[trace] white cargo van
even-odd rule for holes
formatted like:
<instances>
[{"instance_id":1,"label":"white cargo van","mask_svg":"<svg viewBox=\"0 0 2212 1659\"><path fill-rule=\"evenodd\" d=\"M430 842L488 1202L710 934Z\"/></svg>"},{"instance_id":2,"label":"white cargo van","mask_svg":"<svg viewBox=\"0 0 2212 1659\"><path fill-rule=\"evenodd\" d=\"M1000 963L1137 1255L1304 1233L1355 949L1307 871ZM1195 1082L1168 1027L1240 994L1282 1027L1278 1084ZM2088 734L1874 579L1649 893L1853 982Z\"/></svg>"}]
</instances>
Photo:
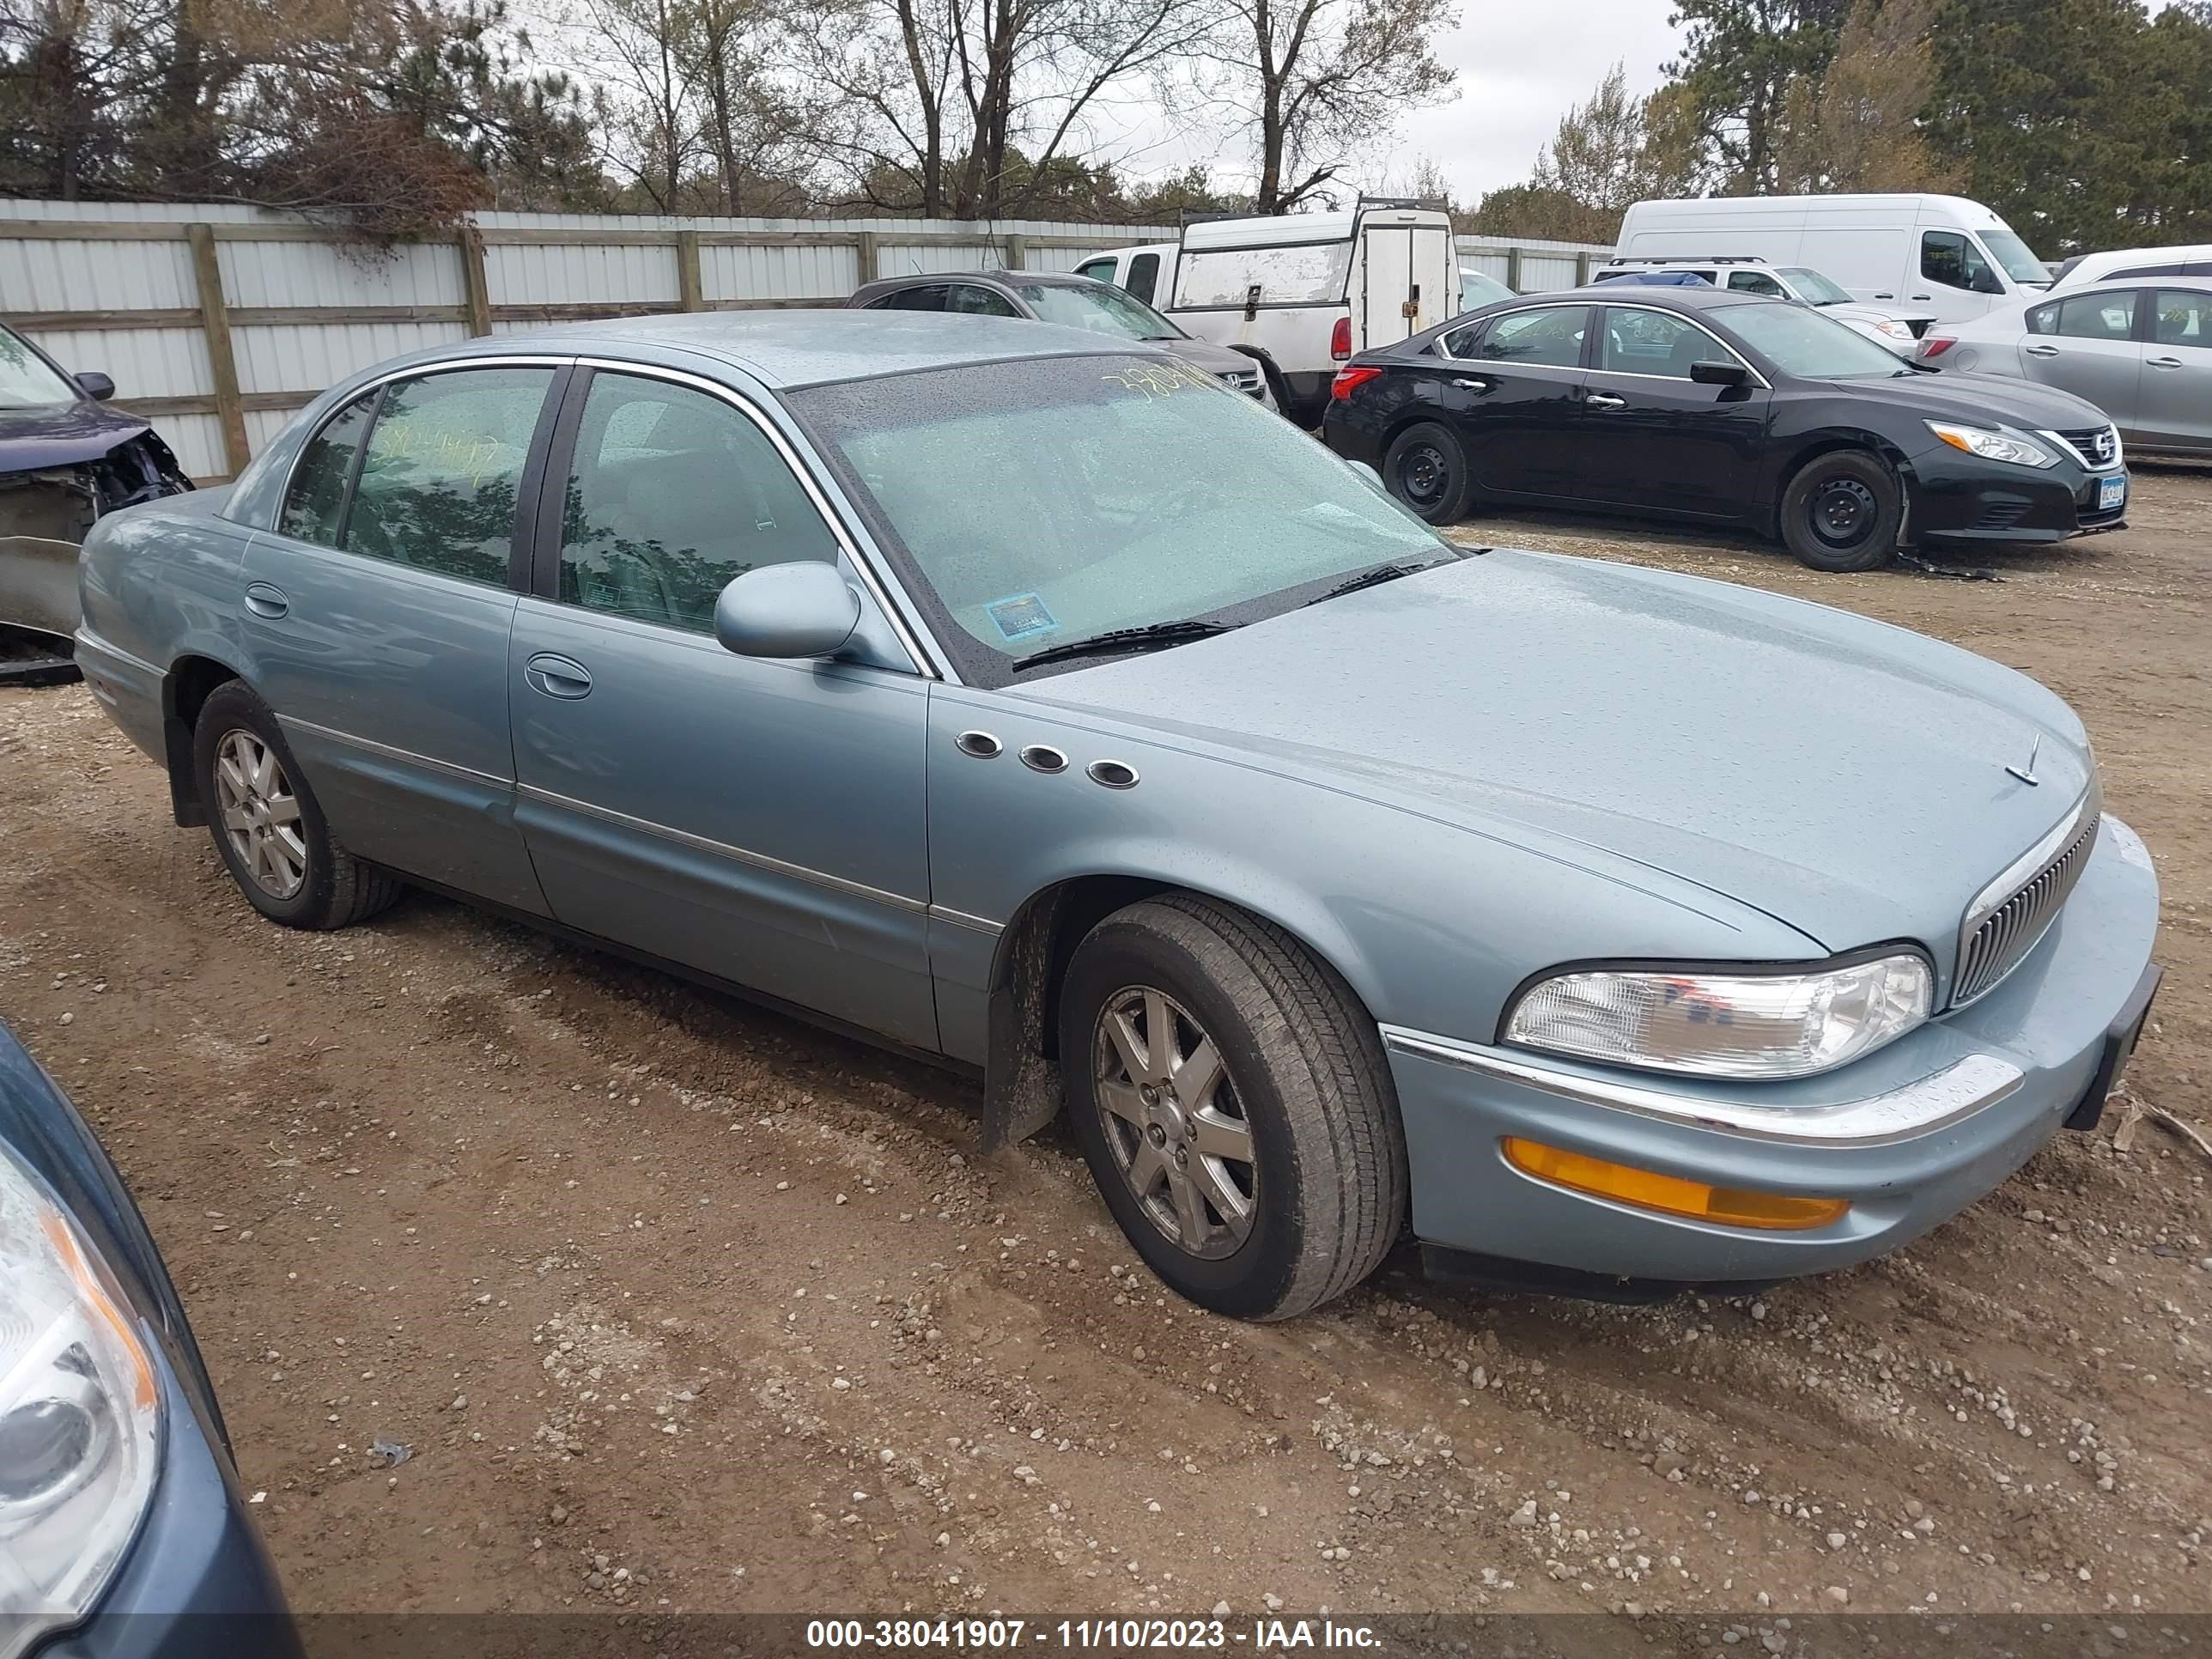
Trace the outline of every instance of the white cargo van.
<instances>
[{"instance_id":1,"label":"white cargo van","mask_svg":"<svg viewBox=\"0 0 2212 1659\"><path fill-rule=\"evenodd\" d=\"M1351 211L1200 221L1186 227L1179 246L1146 245L1088 259L1077 270L1141 292L1144 281L1155 283L1151 301L1194 336L1255 356L1268 368L1278 401L1291 416L1309 426L1319 420L1336 367L1359 350L1395 342L1449 319L1459 310L1459 266L1450 219L1437 210L1369 199Z\"/></svg>"},{"instance_id":2,"label":"white cargo van","mask_svg":"<svg viewBox=\"0 0 2212 1659\"><path fill-rule=\"evenodd\" d=\"M1827 274L1856 300L1877 305L1931 309L1941 322L1964 321L2049 287L2051 272L1992 210L1965 198L1923 193L1654 200L1634 204L1624 217L1617 252L1626 257L1735 255L1763 258L1771 264L1810 267Z\"/></svg>"}]
</instances>

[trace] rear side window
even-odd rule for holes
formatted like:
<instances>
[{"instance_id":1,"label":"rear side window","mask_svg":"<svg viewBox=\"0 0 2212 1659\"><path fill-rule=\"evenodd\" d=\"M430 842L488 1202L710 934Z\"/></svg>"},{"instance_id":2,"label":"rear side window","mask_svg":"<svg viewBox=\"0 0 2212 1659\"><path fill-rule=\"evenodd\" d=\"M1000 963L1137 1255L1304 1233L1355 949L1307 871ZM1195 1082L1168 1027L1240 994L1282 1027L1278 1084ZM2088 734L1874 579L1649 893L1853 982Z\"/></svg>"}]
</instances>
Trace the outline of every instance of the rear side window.
<instances>
[{"instance_id":1,"label":"rear side window","mask_svg":"<svg viewBox=\"0 0 2212 1659\"><path fill-rule=\"evenodd\" d=\"M2067 337L2125 341L2132 337L2138 294L2133 290L2077 295L2034 308L2027 316L2030 333Z\"/></svg>"},{"instance_id":2,"label":"rear side window","mask_svg":"<svg viewBox=\"0 0 2212 1659\"><path fill-rule=\"evenodd\" d=\"M926 284L902 289L871 302L866 308L939 312L946 309L947 287L944 284Z\"/></svg>"},{"instance_id":3,"label":"rear side window","mask_svg":"<svg viewBox=\"0 0 2212 1659\"><path fill-rule=\"evenodd\" d=\"M719 398L646 377L601 373L592 380L580 427L566 494L559 577L560 599L567 604L702 633L711 633L716 599L730 580L759 566L803 560L835 561L838 550L830 531L773 444L750 419Z\"/></svg>"},{"instance_id":4,"label":"rear side window","mask_svg":"<svg viewBox=\"0 0 2212 1659\"><path fill-rule=\"evenodd\" d=\"M1084 263L1077 267L1075 274L1110 284L1115 280L1116 262L1113 257Z\"/></svg>"},{"instance_id":5,"label":"rear side window","mask_svg":"<svg viewBox=\"0 0 2212 1659\"><path fill-rule=\"evenodd\" d=\"M345 497L376 394L374 390L349 402L303 447L294 467L276 526L280 534L334 549L339 544Z\"/></svg>"},{"instance_id":6,"label":"rear side window","mask_svg":"<svg viewBox=\"0 0 2212 1659\"><path fill-rule=\"evenodd\" d=\"M1546 307L1492 319L1476 354L1481 359L1522 365L1571 368L1579 366L1590 318L1589 307Z\"/></svg>"},{"instance_id":7,"label":"rear side window","mask_svg":"<svg viewBox=\"0 0 2212 1659\"><path fill-rule=\"evenodd\" d=\"M2153 337L2158 345L2212 349L2212 293L2202 290L2163 290L2156 294Z\"/></svg>"},{"instance_id":8,"label":"rear side window","mask_svg":"<svg viewBox=\"0 0 2212 1659\"><path fill-rule=\"evenodd\" d=\"M388 385L368 437L344 525L343 545L348 552L493 586L507 586L520 480L554 371L545 368L489 368L436 374Z\"/></svg>"},{"instance_id":9,"label":"rear side window","mask_svg":"<svg viewBox=\"0 0 2212 1659\"><path fill-rule=\"evenodd\" d=\"M1125 288L1137 298L1149 304L1154 302L1160 262L1158 254L1148 253L1137 256L1132 259Z\"/></svg>"}]
</instances>

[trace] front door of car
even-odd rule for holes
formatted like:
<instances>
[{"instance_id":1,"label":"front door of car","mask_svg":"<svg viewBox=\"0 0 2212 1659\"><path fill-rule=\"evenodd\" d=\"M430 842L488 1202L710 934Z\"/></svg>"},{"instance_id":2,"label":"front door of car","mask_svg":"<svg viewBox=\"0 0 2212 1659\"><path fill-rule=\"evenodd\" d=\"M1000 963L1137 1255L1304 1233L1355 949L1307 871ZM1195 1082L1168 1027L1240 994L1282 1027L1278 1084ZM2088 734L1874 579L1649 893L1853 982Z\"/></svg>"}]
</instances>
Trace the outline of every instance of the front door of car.
<instances>
[{"instance_id":1,"label":"front door of car","mask_svg":"<svg viewBox=\"0 0 2212 1659\"><path fill-rule=\"evenodd\" d=\"M2154 290L2136 428L2142 441L2160 447L2212 452L2212 289Z\"/></svg>"},{"instance_id":2,"label":"front door of car","mask_svg":"<svg viewBox=\"0 0 2212 1659\"><path fill-rule=\"evenodd\" d=\"M1586 499L1598 502L1723 518L1743 517L1755 507L1757 456L1764 442L1771 396L1739 356L1697 324L1674 313L1639 306L1608 304L1601 314L1595 360L1585 380ZM1741 386L1705 385L1691 380L1692 365L1702 362L1733 364L1747 377Z\"/></svg>"},{"instance_id":3,"label":"front door of car","mask_svg":"<svg viewBox=\"0 0 2212 1659\"><path fill-rule=\"evenodd\" d=\"M1488 494L1579 500L1583 494L1583 475L1592 458L1583 453L1581 435L1585 428L1583 351L1594 308L1586 305L1549 305L1501 313L1445 337L1446 349L1453 358L1442 379L1438 400L1467 447L1473 481Z\"/></svg>"},{"instance_id":4,"label":"front door of car","mask_svg":"<svg viewBox=\"0 0 2212 1659\"><path fill-rule=\"evenodd\" d=\"M275 712L339 840L360 857L516 908L543 915L545 906L514 818L514 772L507 728L507 655L518 596L510 583L519 501L529 490L529 459L548 434L562 366L540 362L470 365L390 381L346 404L306 444L294 469L276 531L255 533L245 556L238 598L250 683Z\"/></svg>"},{"instance_id":5,"label":"front door of car","mask_svg":"<svg viewBox=\"0 0 2212 1659\"><path fill-rule=\"evenodd\" d=\"M716 643L712 618L722 587L749 569L799 560L841 561L840 543L764 420L705 385L605 369L578 372L556 428L535 532L534 592L520 602L507 680L523 833L554 915L565 925L908 1042L933 1046L936 1020L924 939L927 885L924 778L927 688L919 675L840 661L740 658Z\"/></svg>"},{"instance_id":6,"label":"front door of car","mask_svg":"<svg viewBox=\"0 0 2212 1659\"><path fill-rule=\"evenodd\" d=\"M2027 311L2026 331L2020 342L2021 361L2025 377L2081 397L2096 405L2125 430L2134 430L2146 349L2137 337L2137 312L2144 291L2123 289L2087 293L2040 305Z\"/></svg>"}]
</instances>

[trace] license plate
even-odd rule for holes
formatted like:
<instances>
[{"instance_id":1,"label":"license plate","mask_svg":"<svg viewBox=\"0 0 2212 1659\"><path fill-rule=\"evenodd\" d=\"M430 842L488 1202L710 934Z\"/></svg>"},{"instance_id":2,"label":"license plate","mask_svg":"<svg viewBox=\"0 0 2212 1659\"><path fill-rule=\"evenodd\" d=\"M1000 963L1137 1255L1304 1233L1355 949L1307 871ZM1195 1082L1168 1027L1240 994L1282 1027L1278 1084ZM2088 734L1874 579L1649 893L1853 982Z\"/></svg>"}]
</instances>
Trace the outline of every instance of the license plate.
<instances>
[{"instance_id":1,"label":"license plate","mask_svg":"<svg viewBox=\"0 0 2212 1659\"><path fill-rule=\"evenodd\" d=\"M2127 481L2124 475L2100 479L2097 500L2097 510L2101 513L2118 509L2124 506L2127 491Z\"/></svg>"}]
</instances>

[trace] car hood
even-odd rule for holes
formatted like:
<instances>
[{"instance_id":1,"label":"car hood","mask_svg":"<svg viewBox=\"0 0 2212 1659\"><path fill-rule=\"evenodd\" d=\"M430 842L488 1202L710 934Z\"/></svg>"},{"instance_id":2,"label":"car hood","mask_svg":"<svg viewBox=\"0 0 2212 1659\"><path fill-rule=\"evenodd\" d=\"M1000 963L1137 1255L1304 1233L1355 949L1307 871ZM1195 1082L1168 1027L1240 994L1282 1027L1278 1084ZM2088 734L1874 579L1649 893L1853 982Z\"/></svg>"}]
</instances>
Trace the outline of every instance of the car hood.
<instances>
[{"instance_id":1,"label":"car hood","mask_svg":"<svg viewBox=\"0 0 2212 1659\"><path fill-rule=\"evenodd\" d=\"M1140 726L1157 737L1505 838L1601 849L1765 910L1832 951L1902 937L1923 940L1946 967L1963 909L1984 884L2067 815L2087 787L2092 766L2080 721L2058 697L2013 670L1936 641L1844 612L1723 583L1558 556L1498 550L1302 609L1216 637L1019 686L1015 695ZM2033 770L2033 787L2007 773L2008 764Z\"/></svg>"},{"instance_id":2,"label":"car hood","mask_svg":"<svg viewBox=\"0 0 2212 1659\"><path fill-rule=\"evenodd\" d=\"M1945 372L1939 375L1914 372L1901 377L1841 382L1919 418L1956 421L1986 427L1995 422L2031 431L2103 427L2111 424L2110 417L2095 405L2072 394L2014 378L1967 372Z\"/></svg>"},{"instance_id":3,"label":"car hood","mask_svg":"<svg viewBox=\"0 0 2212 1659\"><path fill-rule=\"evenodd\" d=\"M87 399L74 403L21 408L0 407L0 473L76 465L99 458L124 441L149 431L149 422Z\"/></svg>"},{"instance_id":4,"label":"car hood","mask_svg":"<svg viewBox=\"0 0 2212 1659\"><path fill-rule=\"evenodd\" d=\"M1212 374L1245 371L1254 368L1255 360L1249 355L1208 342L1189 338L1186 339L1163 339L1148 343Z\"/></svg>"}]
</instances>

